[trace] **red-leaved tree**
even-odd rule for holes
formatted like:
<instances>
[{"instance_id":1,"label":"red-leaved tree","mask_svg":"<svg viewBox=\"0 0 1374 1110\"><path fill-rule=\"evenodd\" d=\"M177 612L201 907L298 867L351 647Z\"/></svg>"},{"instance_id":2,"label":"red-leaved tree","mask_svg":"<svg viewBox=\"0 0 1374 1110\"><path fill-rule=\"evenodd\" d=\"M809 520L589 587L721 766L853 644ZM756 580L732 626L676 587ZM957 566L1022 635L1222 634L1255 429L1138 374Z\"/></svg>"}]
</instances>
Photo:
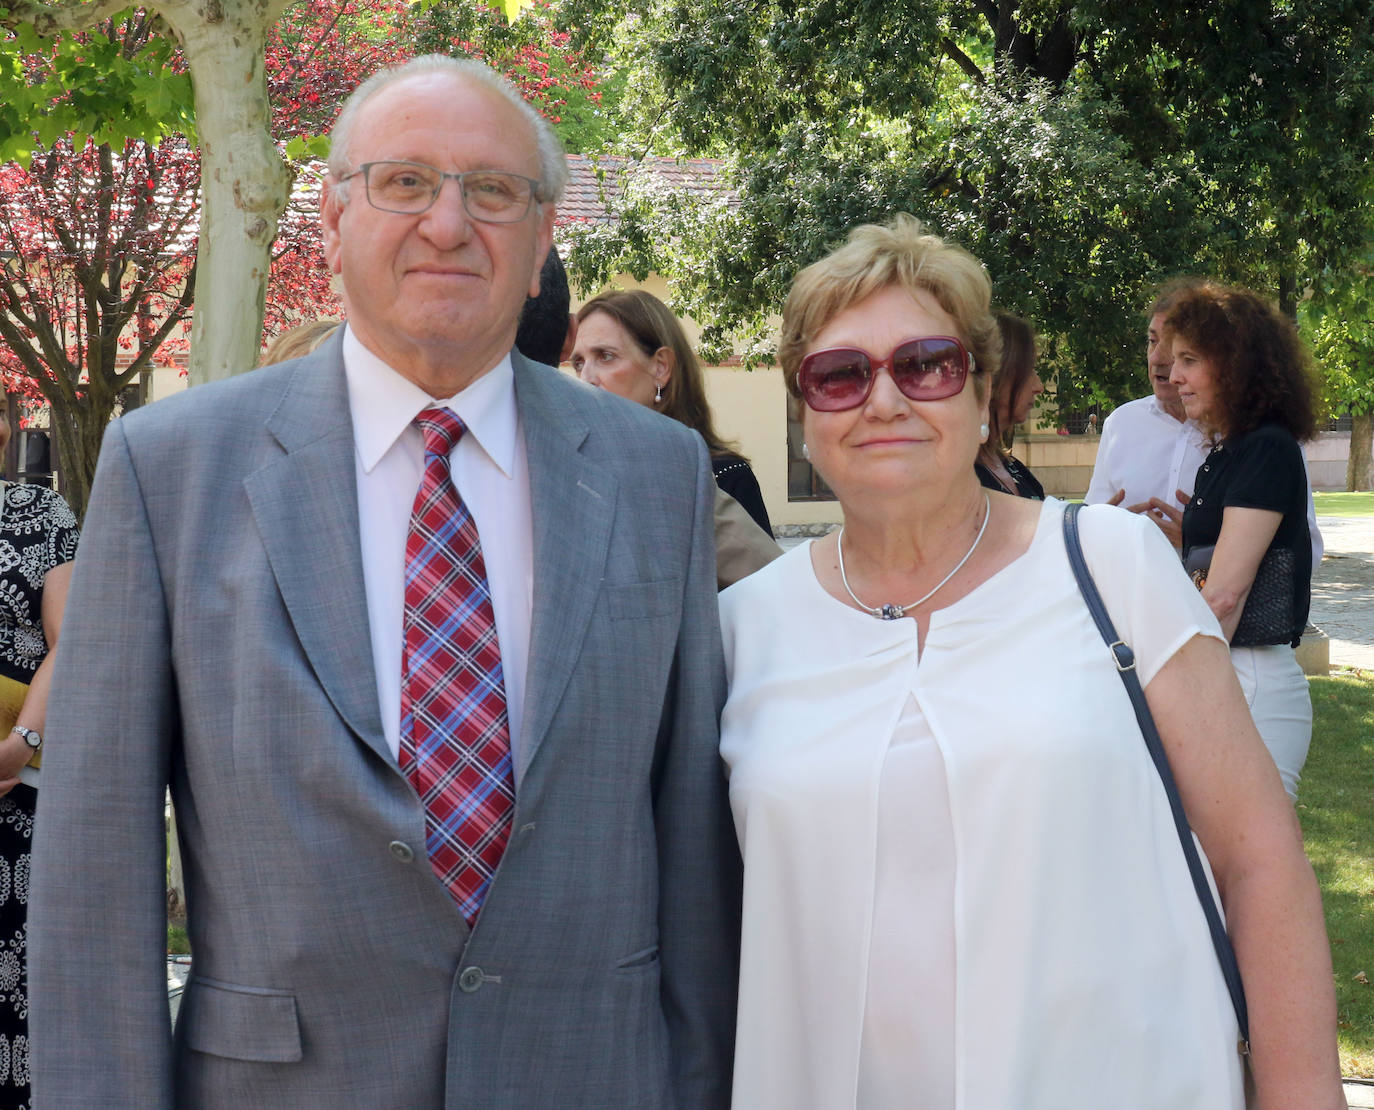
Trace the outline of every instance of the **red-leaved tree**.
<instances>
[{"instance_id":1,"label":"red-leaved tree","mask_svg":"<svg viewBox=\"0 0 1374 1110\"><path fill-rule=\"evenodd\" d=\"M119 152L90 141L78 151L65 139L36 155L29 166L13 163L0 167L0 251L6 256L0 272L0 364L8 390L40 397L52 407L51 426L63 467L66 494L79 514L85 506L103 431L125 391L165 345L176 346L194 295L195 223L200 168L184 141L170 140L156 146L129 140Z\"/></svg>"}]
</instances>

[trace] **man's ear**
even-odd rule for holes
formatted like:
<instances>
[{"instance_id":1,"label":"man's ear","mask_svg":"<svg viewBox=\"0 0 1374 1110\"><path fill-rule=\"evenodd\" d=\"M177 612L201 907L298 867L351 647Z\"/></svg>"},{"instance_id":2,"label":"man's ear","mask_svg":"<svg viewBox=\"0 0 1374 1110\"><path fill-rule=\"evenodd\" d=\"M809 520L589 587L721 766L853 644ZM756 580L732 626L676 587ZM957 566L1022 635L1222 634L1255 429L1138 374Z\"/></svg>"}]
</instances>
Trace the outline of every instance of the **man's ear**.
<instances>
[{"instance_id":1,"label":"man's ear","mask_svg":"<svg viewBox=\"0 0 1374 1110\"><path fill-rule=\"evenodd\" d=\"M568 327L564 343L560 355L560 364L570 359L575 346L579 323L575 314L569 312Z\"/></svg>"},{"instance_id":2,"label":"man's ear","mask_svg":"<svg viewBox=\"0 0 1374 1110\"><path fill-rule=\"evenodd\" d=\"M337 275L341 272L341 242L339 223L344 205L344 200L340 192L341 187L326 179L321 192L320 211L320 220L323 236L323 253L331 272Z\"/></svg>"},{"instance_id":3,"label":"man's ear","mask_svg":"<svg viewBox=\"0 0 1374 1110\"><path fill-rule=\"evenodd\" d=\"M540 290L540 276L549 251L552 247L554 222L556 211L553 204L542 206L537 233L535 260L528 293L528 297L538 297Z\"/></svg>"}]
</instances>

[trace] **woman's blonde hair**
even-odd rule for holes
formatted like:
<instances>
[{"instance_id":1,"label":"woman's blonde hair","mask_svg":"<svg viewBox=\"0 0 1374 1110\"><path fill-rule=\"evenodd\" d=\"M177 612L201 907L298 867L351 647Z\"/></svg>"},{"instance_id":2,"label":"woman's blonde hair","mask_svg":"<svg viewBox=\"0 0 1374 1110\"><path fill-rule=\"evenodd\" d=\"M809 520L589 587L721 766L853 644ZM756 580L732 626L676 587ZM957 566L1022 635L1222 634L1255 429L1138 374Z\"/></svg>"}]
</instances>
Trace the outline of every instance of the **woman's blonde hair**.
<instances>
[{"instance_id":1,"label":"woman's blonde hair","mask_svg":"<svg viewBox=\"0 0 1374 1110\"><path fill-rule=\"evenodd\" d=\"M787 389L794 396L800 396L796 378L800 364L815 336L842 310L894 285L911 293L926 292L955 320L960 336L975 360L973 379L980 401L987 396L989 375L1000 366L1002 345L999 329L990 309L991 281L982 265L967 251L930 232L920 220L902 212L886 224L864 224L853 229L844 244L797 274L785 303L778 355Z\"/></svg>"},{"instance_id":2,"label":"woman's blonde hair","mask_svg":"<svg viewBox=\"0 0 1374 1110\"><path fill-rule=\"evenodd\" d=\"M271 365L310 354L334 333L343 321L330 318L324 318L302 324L281 333L273 339L261 356L259 366Z\"/></svg>"}]
</instances>

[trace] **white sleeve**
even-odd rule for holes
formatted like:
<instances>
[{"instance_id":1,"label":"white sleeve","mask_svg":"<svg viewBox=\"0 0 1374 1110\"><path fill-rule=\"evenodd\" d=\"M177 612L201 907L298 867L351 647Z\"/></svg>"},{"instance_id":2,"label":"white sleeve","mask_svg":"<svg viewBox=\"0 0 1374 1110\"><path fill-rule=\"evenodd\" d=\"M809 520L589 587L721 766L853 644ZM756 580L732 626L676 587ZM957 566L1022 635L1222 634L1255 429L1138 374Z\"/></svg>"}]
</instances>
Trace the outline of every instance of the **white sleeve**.
<instances>
[{"instance_id":1,"label":"white sleeve","mask_svg":"<svg viewBox=\"0 0 1374 1110\"><path fill-rule=\"evenodd\" d=\"M1107 417L1103 424L1093 471L1088 489L1083 499L1087 505L1105 503L1117 492L1113 485L1109 472L1109 464L1114 438L1115 422L1113 413Z\"/></svg>"},{"instance_id":2,"label":"white sleeve","mask_svg":"<svg viewBox=\"0 0 1374 1110\"><path fill-rule=\"evenodd\" d=\"M1106 505L1084 510L1079 517L1085 558L1119 636L1133 648L1140 682L1144 687L1183 645L1200 633L1227 643L1216 618L1184 570L1177 553L1149 518Z\"/></svg>"}]
</instances>

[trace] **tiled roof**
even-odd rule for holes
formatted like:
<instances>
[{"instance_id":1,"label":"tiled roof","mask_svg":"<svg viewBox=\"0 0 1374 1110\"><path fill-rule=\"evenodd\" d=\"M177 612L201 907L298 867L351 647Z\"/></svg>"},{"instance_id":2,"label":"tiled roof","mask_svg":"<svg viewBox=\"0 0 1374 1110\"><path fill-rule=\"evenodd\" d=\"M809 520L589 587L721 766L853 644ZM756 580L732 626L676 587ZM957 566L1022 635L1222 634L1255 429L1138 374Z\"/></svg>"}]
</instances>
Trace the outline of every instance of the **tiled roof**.
<instances>
[{"instance_id":1,"label":"tiled roof","mask_svg":"<svg viewBox=\"0 0 1374 1110\"><path fill-rule=\"evenodd\" d=\"M646 157L637 161L614 157L591 158L584 155L567 155L570 178L564 199L558 208L559 222L608 222L612 219L603 202L603 195L612 201L621 193L620 181L623 176L634 173L650 173L670 189L683 190L694 195L719 195L726 187L719 174L720 162L710 159L681 159L662 157Z\"/></svg>"}]
</instances>

